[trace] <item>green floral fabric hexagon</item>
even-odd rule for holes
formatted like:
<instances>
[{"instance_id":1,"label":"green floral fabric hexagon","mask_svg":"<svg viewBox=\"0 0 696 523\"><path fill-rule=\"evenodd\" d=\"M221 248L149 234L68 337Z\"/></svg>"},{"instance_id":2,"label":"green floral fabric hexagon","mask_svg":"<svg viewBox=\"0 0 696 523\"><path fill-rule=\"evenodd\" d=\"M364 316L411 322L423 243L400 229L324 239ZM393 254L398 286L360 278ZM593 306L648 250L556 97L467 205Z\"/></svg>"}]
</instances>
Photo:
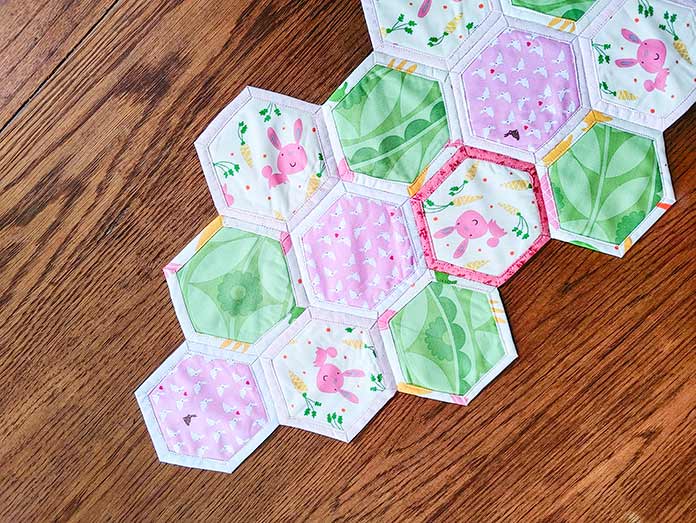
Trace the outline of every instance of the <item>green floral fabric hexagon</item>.
<instances>
[{"instance_id":1,"label":"green floral fabric hexagon","mask_svg":"<svg viewBox=\"0 0 696 523\"><path fill-rule=\"evenodd\" d=\"M176 274L188 313L194 328L199 333L253 344L266 332L289 314L295 305L288 269L279 242L266 237L232 228L224 227L213 235Z\"/></svg>"},{"instance_id":2,"label":"green floral fabric hexagon","mask_svg":"<svg viewBox=\"0 0 696 523\"><path fill-rule=\"evenodd\" d=\"M563 18L575 21L579 20L591 6L595 0L512 0L512 5L529 9L551 16Z\"/></svg>"},{"instance_id":3,"label":"green floral fabric hexagon","mask_svg":"<svg viewBox=\"0 0 696 523\"><path fill-rule=\"evenodd\" d=\"M466 394L479 380L488 371L503 358L505 350L486 294L448 284L432 282L418 294L390 320L390 328L403 375L410 384L436 391L459 395Z\"/></svg>"},{"instance_id":4,"label":"green floral fabric hexagon","mask_svg":"<svg viewBox=\"0 0 696 523\"><path fill-rule=\"evenodd\" d=\"M604 124L596 124L549 168L549 173L561 229L607 243L620 244L642 222L663 196L663 189L654 142L648 138L617 129Z\"/></svg>"},{"instance_id":5,"label":"green floral fabric hexagon","mask_svg":"<svg viewBox=\"0 0 696 523\"><path fill-rule=\"evenodd\" d=\"M376 64L341 100L332 111L340 142L351 170L377 178L409 183L415 179L423 168L430 163L449 138L446 110L439 83L419 76Z\"/></svg>"}]
</instances>

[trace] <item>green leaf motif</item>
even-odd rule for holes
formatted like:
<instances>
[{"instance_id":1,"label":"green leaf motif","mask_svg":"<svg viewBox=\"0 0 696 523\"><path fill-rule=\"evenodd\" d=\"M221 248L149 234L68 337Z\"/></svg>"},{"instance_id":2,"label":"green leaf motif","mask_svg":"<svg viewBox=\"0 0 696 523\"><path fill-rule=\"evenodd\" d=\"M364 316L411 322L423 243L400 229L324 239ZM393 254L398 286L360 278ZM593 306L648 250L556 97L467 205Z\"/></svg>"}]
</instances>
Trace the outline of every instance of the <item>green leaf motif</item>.
<instances>
[{"instance_id":1,"label":"green leaf motif","mask_svg":"<svg viewBox=\"0 0 696 523\"><path fill-rule=\"evenodd\" d=\"M346 94L333 110L333 114L341 144L350 168L354 171L378 178L410 183L432 160L449 138L445 107L439 83L410 73L376 65Z\"/></svg>"},{"instance_id":2,"label":"green leaf motif","mask_svg":"<svg viewBox=\"0 0 696 523\"><path fill-rule=\"evenodd\" d=\"M663 190L658 161L653 140L602 124L596 124L562 156L549 169L551 184L556 201L559 220L562 229L585 237L618 245L625 240L662 198Z\"/></svg>"},{"instance_id":3,"label":"green leaf motif","mask_svg":"<svg viewBox=\"0 0 696 523\"><path fill-rule=\"evenodd\" d=\"M466 394L488 370L504 356L504 348L486 294L451 285L432 282L395 315L389 324L394 340L401 369L407 381L415 385L446 393L461 395Z\"/></svg>"},{"instance_id":4,"label":"green leaf motif","mask_svg":"<svg viewBox=\"0 0 696 523\"><path fill-rule=\"evenodd\" d=\"M575 21L579 20L591 6L595 0L512 0L512 5L536 11L550 16L563 18Z\"/></svg>"},{"instance_id":5,"label":"green leaf motif","mask_svg":"<svg viewBox=\"0 0 696 523\"><path fill-rule=\"evenodd\" d=\"M176 274L188 315L196 332L252 344L272 327L290 314L301 314L295 307L287 266L279 243L272 239L225 226L215 233Z\"/></svg>"}]
</instances>

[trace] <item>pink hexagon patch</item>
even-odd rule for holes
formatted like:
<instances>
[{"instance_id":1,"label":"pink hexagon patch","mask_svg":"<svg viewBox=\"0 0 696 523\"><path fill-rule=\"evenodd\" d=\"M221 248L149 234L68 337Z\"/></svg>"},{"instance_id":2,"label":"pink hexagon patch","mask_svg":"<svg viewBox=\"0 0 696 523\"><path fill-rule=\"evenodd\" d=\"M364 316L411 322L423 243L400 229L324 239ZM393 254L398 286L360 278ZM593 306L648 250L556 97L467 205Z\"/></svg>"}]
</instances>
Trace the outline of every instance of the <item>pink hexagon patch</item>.
<instances>
[{"instance_id":1,"label":"pink hexagon patch","mask_svg":"<svg viewBox=\"0 0 696 523\"><path fill-rule=\"evenodd\" d=\"M430 268L491 285L500 285L515 273L550 237L536 170L533 165L498 154L469 147L461 146L445 166L428 181L412 200L427 263Z\"/></svg>"},{"instance_id":2,"label":"pink hexagon patch","mask_svg":"<svg viewBox=\"0 0 696 523\"><path fill-rule=\"evenodd\" d=\"M248 365L223 359L211 359L201 355L191 355L180 362L148 395L162 434L169 450L177 454L227 461L244 447L269 421L256 381Z\"/></svg>"},{"instance_id":3,"label":"pink hexagon patch","mask_svg":"<svg viewBox=\"0 0 696 523\"><path fill-rule=\"evenodd\" d=\"M414 253L401 208L385 201L348 193L337 199L312 225L302 238L311 288L316 296L325 301L342 304L364 309L372 309L381 301L402 281L414 274Z\"/></svg>"},{"instance_id":4,"label":"pink hexagon patch","mask_svg":"<svg viewBox=\"0 0 696 523\"><path fill-rule=\"evenodd\" d=\"M521 149L535 151L552 137L556 132L580 107L580 97L573 50L569 44L561 41L511 28L504 30L464 71L462 77L472 132L478 137Z\"/></svg>"}]
</instances>

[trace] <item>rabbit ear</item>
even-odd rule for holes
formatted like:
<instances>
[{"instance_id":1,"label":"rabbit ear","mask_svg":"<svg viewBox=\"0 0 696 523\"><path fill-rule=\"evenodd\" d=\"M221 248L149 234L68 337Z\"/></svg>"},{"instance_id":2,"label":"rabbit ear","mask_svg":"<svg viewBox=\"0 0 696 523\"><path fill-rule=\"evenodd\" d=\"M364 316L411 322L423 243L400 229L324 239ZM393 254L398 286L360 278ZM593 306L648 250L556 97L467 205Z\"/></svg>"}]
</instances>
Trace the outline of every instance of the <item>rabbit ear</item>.
<instances>
[{"instance_id":1,"label":"rabbit ear","mask_svg":"<svg viewBox=\"0 0 696 523\"><path fill-rule=\"evenodd\" d=\"M615 64L619 67L621 68L625 68L634 66L638 63L637 59L627 58L622 58L624 59L619 59L615 60Z\"/></svg>"},{"instance_id":2,"label":"rabbit ear","mask_svg":"<svg viewBox=\"0 0 696 523\"><path fill-rule=\"evenodd\" d=\"M294 138L296 143L299 143L300 140L302 135L303 130L303 126L302 122L300 118L296 119L296 120L294 124Z\"/></svg>"},{"instance_id":3,"label":"rabbit ear","mask_svg":"<svg viewBox=\"0 0 696 523\"><path fill-rule=\"evenodd\" d=\"M274 129L272 128L268 128L267 133L268 138L271 143L276 149L281 150L282 148L280 141Z\"/></svg>"},{"instance_id":4,"label":"rabbit ear","mask_svg":"<svg viewBox=\"0 0 696 523\"><path fill-rule=\"evenodd\" d=\"M317 367L321 367L325 363L327 355L327 351L321 348L317 348L315 355L315 359L313 363L313 365Z\"/></svg>"},{"instance_id":5,"label":"rabbit ear","mask_svg":"<svg viewBox=\"0 0 696 523\"><path fill-rule=\"evenodd\" d=\"M627 40L632 43L637 44L641 44L642 42L640 38L634 33L628 29L624 28L621 32L622 36Z\"/></svg>"},{"instance_id":6,"label":"rabbit ear","mask_svg":"<svg viewBox=\"0 0 696 523\"><path fill-rule=\"evenodd\" d=\"M437 238L443 238L451 234L455 229L455 227L451 226L438 230L440 231L435 231L434 237Z\"/></svg>"},{"instance_id":7,"label":"rabbit ear","mask_svg":"<svg viewBox=\"0 0 696 523\"><path fill-rule=\"evenodd\" d=\"M455 251L453 255L454 258L458 258L462 256L466 250L466 249L468 245L468 239L465 238L459 245Z\"/></svg>"},{"instance_id":8,"label":"rabbit ear","mask_svg":"<svg viewBox=\"0 0 696 523\"><path fill-rule=\"evenodd\" d=\"M356 404L360 402L359 401L358 397L354 394L348 391L339 388L338 392L339 394L349 401Z\"/></svg>"},{"instance_id":9,"label":"rabbit ear","mask_svg":"<svg viewBox=\"0 0 696 523\"><path fill-rule=\"evenodd\" d=\"M361 370L357 369L348 369L350 370L343 371L342 375L345 377L364 377L365 373Z\"/></svg>"}]
</instances>

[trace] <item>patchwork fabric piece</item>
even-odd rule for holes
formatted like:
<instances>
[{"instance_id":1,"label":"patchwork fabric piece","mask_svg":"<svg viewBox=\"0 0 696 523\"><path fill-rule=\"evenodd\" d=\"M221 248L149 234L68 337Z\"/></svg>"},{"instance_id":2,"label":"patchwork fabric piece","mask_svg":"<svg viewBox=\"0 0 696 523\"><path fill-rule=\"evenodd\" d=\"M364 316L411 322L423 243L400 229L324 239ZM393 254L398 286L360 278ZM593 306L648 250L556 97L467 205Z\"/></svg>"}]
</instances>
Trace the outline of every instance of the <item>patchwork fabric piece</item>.
<instances>
[{"instance_id":1,"label":"patchwork fabric piece","mask_svg":"<svg viewBox=\"0 0 696 523\"><path fill-rule=\"evenodd\" d=\"M421 190L412 200L427 261L430 268L489 284L500 285L510 277L525 261L548 241L549 233L542 205L542 198L534 166L492 153L462 146L452 158Z\"/></svg>"},{"instance_id":2,"label":"patchwork fabric piece","mask_svg":"<svg viewBox=\"0 0 696 523\"><path fill-rule=\"evenodd\" d=\"M259 228L245 226L229 219L217 218L166 267L165 271L179 319L189 339L212 345L256 352L263 349L265 339L273 337L276 330L284 328L297 313L298 305L306 304L305 292L291 282L299 280L297 266L288 239L282 245L280 241L288 236Z\"/></svg>"},{"instance_id":3,"label":"patchwork fabric piece","mask_svg":"<svg viewBox=\"0 0 696 523\"><path fill-rule=\"evenodd\" d=\"M414 273L414 252L405 226L403 213L398 207L388 203L366 197L347 194L339 199L317 220L303 237L303 246L307 255L307 265L313 292L323 300L369 309L375 307L399 283Z\"/></svg>"},{"instance_id":4,"label":"patchwork fabric piece","mask_svg":"<svg viewBox=\"0 0 696 523\"><path fill-rule=\"evenodd\" d=\"M400 51L419 55L422 60L430 60L444 64L464 48L470 40L483 32L487 18L492 18L492 6L490 0L420 0L408 2L399 2L380 0L362 0L369 29L375 47L398 55Z\"/></svg>"},{"instance_id":5,"label":"patchwork fabric piece","mask_svg":"<svg viewBox=\"0 0 696 523\"><path fill-rule=\"evenodd\" d=\"M341 315L340 320L316 311L313 318L311 310L307 310L289 330L263 354L263 363L278 410L281 423L305 429L346 441L350 440L395 393L394 383L379 338L370 331L369 324L364 319Z\"/></svg>"},{"instance_id":6,"label":"patchwork fabric piece","mask_svg":"<svg viewBox=\"0 0 696 523\"><path fill-rule=\"evenodd\" d=\"M629 0L615 3L614 8L606 13L612 15L599 18L587 32L588 40L584 41L586 54L591 54L589 76L590 92L597 101L596 107L613 116L631 119L635 115L642 122L660 129L667 127L690 107L696 97L696 22L695 5L662 0Z\"/></svg>"},{"instance_id":7,"label":"patchwork fabric piece","mask_svg":"<svg viewBox=\"0 0 696 523\"><path fill-rule=\"evenodd\" d=\"M567 43L517 29L507 28L493 40L489 46L464 68L461 75L469 122L472 131L475 136L519 149L535 151L552 137L559 129L580 107L580 97L573 48Z\"/></svg>"},{"instance_id":8,"label":"patchwork fabric piece","mask_svg":"<svg viewBox=\"0 0 696 523\"><path fill-rule=\"evenodd\" d=\"M388 329L384 329L385 345L392 360L399 363L391 366L397 370L398 390L453 403L466 404L496 375L500 373L516 356L499 296L494 288L465 282L457 282L445 275L439 282L426 277L407 295L396 304L399 309L388 322Z\"/></svg>"},{"instance_id":9,"label":"patchwork fabric piece","mask_svg":"<svg viewBox=\"0 0 696 523\"><path fill-rule=\"evenodd\" d=\"M196 143L212 191L220 212L234 216L254 216L269 224L271 219L283 222L292 218L331 176L331 163L327 161L324 145L323 123L316 115L318 107L301 101L249 87L225 109Z\"/></svg>"},{"instance_id":10,"label":"patchwork fabric piece","mask_svg":"<svg viewBox=\"0 0 696 523\"><path fill-rule=\"evenodd\" d=\"M570 240L577 244L621 256L656 219L674 203L674 199L661 136L597 113L590 113L582 127L547 156L548 176L543 182L547 187L547 203L553 227L570 235Z\"/></svg>"},{"instance_id":11,"label":"patchwork fabric piece","mask_svg":"<svg viewBox=\"0 0 696 523\"><path fill-rule=\"evenodd\" d=\"M270 396L259 362L248 356L222 352L216 353L216 349L187 341L135 392L152 437L159 457L164 462L228 472L234 470L278 425L273 407L269 405Z\"/></svg>"},{"instance_id":12,"label":"patchwork fabric piece","mask_svg":"<svg viewBox=\"0 0 696 523\"><path fill-rule=\"evenodd\" d=\"M179 454L225 460L239 451L269 420L255 380L248 365L230 362L220 359L207 359L201 355L192 355L181 362L149 395L160 428L164 434L167 446L171 451Z\"/></svg>"},{"instance_id":13,"label":"patchwork fabric piece","mask_svg":"<svg viewBox=\"0 0 696 523\"><path fill-rule=\"evenodd\" d=\"M373 177L409 183L413 181L421 170L431 161L449 138L445 106L438 82L420 77L411 73L379 65L375 65L337 104L333 111L334 120L340 142L350 169Z\"/></svg>"},{"instance_id":14,"label":"patchwork fabric piece","mask_svg":"<svg viewBox=\"0 0 696 523\"><path fill-rule=\"evenodd\" d=\"M374 50L321 106L247 86L195 142L214 204L221 213L163 269L186 341L135 392L160 461L231 473L280 423L348 442L355 437L397 391L465 406L518 356L497 287L509 279L551 238L621 257L675 201L661 132L696 101L696 67L693 63L695 5L684 0L539 0L429 1L362 0Z\"/></svg>"}]
</instances>

